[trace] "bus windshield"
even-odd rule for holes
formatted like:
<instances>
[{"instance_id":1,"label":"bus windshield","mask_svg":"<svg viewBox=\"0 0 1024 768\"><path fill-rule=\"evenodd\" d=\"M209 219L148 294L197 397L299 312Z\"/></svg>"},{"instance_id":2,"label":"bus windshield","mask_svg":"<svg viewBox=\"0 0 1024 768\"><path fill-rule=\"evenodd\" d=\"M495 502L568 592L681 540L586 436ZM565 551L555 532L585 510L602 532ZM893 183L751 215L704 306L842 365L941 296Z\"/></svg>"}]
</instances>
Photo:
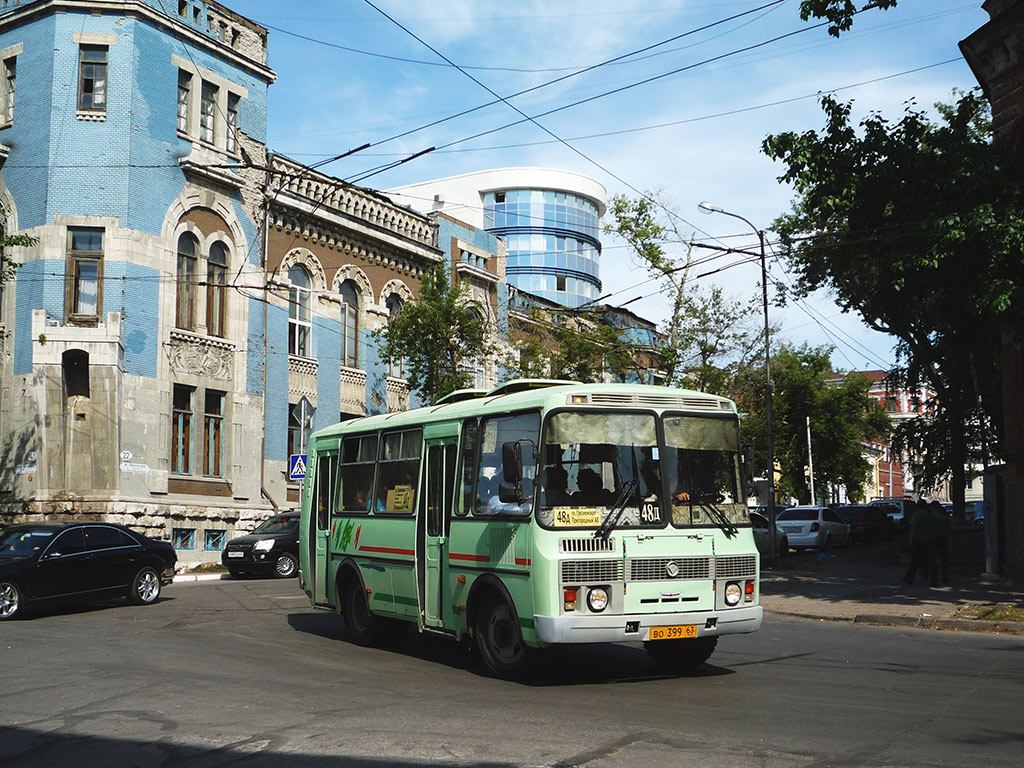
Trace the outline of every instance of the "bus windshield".
<instances>
[{"instance_id":1,"label":"bus windshield","mask_svg":"<svg viewBox=\"0 0 1024 768\"><path fill-rule=\"evenodd\" d=\"M718 525L724 520L733 523L748 523L747 509L738 493L739 461L738 429L735 421L730 419L682 416L666 416L664 420L665 452L663 463L671 500L673 524L680 526L703 525Z\"/></svg>"},{"instance_id":2,"label":"bus windshield","mask_svg":"<svg viewBox=\"0 0 1024 768\"><path fill-rule=\"evenodd\" d=\"M538 522L549 527L597 527L619 507L623 508L615 527L661 526L663 522L660 503L661 481L658 469L658 445L655 416L642 414L559 412L549 418L544 438L542 471L538 504Z\"/></svg>"}]
</instances>

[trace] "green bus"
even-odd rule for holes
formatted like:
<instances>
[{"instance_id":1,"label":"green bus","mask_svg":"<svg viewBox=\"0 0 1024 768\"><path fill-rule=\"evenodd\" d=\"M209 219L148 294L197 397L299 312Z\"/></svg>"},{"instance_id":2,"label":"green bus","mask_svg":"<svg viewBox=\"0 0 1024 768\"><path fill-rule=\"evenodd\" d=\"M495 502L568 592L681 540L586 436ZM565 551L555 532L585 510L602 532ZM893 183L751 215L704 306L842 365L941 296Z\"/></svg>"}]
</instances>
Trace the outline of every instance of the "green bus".
<instances>
[{"instance_id":1,"label":"green bus","mask_svg":"<svg viewBox=\"0 0 1024 768\"><path fill-rule=\"evenodd\" d=\"M757 631L762 621L758 584L759 560L744 500L745 479L735 404L728 399L697 392L642 385L515 380L490 391L462 390L429 407L351 420L313 433L301 509L300 581L313 606L338 610L353 641L367 646L414 625L421 631L473 642L492 674L512 679L524 673L537 649L567 643L643 642L651 656L670 671L685 672L709 659L720 635Z\"/></svg>"}]
</instances>

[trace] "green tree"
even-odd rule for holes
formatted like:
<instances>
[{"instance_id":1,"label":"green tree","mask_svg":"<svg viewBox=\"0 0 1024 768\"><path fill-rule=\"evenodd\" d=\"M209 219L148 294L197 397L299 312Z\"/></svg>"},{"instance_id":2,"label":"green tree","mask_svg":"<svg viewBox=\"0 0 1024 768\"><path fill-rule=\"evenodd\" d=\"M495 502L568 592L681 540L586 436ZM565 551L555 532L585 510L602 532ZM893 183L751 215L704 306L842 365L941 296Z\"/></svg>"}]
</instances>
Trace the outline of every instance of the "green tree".
<instances>
[{"instance_id":1,"label":"green tree","mask_svg":"<svg viewBox=\"0 0 1024 768\"><path fill-rule=\"evenodd\" d=\"M808 464L806 420L810 416L816 490L842 486L850 499L861 499L871 467L863 455L863 441L881 438L888 433L889 419L882 406L867 396L870 380L859 374L833 374L828 348L783 346L772 355L773 417L775 456L781 471L778 487L782 494L796 497L803 503L810 503L810 490L805 473ZM764 364L744 367L737 376L734 396L745 415L742 422L744 441L759 446L766 446L764 410ZM763 448L755 451L756 466L767 466L767 456Z\"/></svg>"},{"instance_id":2,"label":"green tree","mask_svg":"<svg viewBox=\"0 0 1024 768\"><path fill-rule=\"evenodd\" d=\"M942 122L935 124L911 103L898 123L872 113L855 128L850 122L850 105L822 98L827 123L822 132L784 133L766 138L763 151L787 167L780 180L792 184L798 194L792 213L780 217L772 227L780 234L782 253L798 274L798 288L804 295L823 286L831 290L845 309L856 311L868 326L895 337L898 363L890 377L896 385L915 391L923 382L938 395L922 423L904 425L896 434L896 443L921 458L925 480L950 474L953 501L962 511L966 463L978 446L970 443L973 434L997 454L1000 442L1000 380L998 345L1002 329L1024 329L1024 266L1019 255L1024 249L1024 194L1020 159L1002 155L992 144L987 105L977 94L965 93L951 106L937 105Z\"/></svg>"},{"instance_id":3,"label":"green tree","mask_svg":"<svg viewBox=\"0 0 1024 768\"><path fill-rule=\"evenodd\" d=\"M666 342L661 352L661 365L666 373L666 384L722 394L727 392L731 378L740 365L763 349L763 329L756 321L758 306L727 296L720 287L696 285L690 271L693 266L693 249L677 218L668 212L670 205L658 206L656 196L650 194L634 199L615 194L609 205L610 221L605 230L621 237L630 248L636 261L661 287L669 299L668 317L662 329ZM678 247L678 254L666 250L668 244Z\"/></svg>"},{"instance_id":4,"label":"green tree","mask_svg":"<svg viewBox=\"0 0 1024 768\"><path fill-rule=\"evenodd\" d=\"M643 379L650 367L644 364L641 352L597 312L556 311L537 309L530 313L529 329L520 331L520 337L516 342L516 355L509 358L506 367L511 377L564 379L586 383L603 382L606 373L615 378L628 379L632 373Z\"/></svg>"},{"instance_id":5,"label":"green tree","mask_svg":"<svg viewBox=\"0 0 1024 768\"><path fill-rule=\"evenodd\" d=\"M30 247L38 244L38 239L28 235L12 235L7 233L0 224L0 289L9 282L14 281L20 264L8 256L9 249L13 247Z\"/></svg>"},{"instance_id":6,"label":"green tree","mask_svg":"<svg viewBox=\"0 0 1024 768\"><path fill-rule=\"evenodd\" d=\"M426 273L421 284L419 296L405 305L398 314L390 319L388 325L374 332L382 359L390 364L404 359L410 387L419 393L429 403L433 403L445 395L469 385L471 376L465 368L470 364L484 359L492 353L485 322L465 291L453 286L445 265L437 265Z\"/></svg>"},{"instance_id":7,"label":"green tree","mask_svg":"<svg viewBox=\"0 0 1024 768\"><path fill-rule=\"evenodd\" d=\"M840 33L849 29L852 25L854 15L863 11L875 8L886 9L896 6L898 0L870 0L872 2L858 3L853 0L802 0L800 8L800 18L806 21L811 17L825 19L832 23L828 30L829 34L835 37L839 37Z\"/></svg>"}]
</instances>

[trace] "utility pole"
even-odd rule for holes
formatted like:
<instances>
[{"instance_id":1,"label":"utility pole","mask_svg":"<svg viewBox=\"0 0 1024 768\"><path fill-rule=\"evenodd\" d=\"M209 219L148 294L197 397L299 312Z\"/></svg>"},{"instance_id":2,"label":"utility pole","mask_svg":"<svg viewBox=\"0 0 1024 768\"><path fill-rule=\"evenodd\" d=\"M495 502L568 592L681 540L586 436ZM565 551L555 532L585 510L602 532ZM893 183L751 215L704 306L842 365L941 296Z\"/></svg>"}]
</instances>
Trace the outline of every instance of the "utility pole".
<instances>
[{"instance_id":1,"label":"utility pole","mask_svg":"<svg viewBox=\"0 0 1024 768\"><path fill-rule=\"evenodd\" d=\"M811 432L810 417L806 416L807 437L810 487L811 501L812 505L816 503L814 480L813 461L812 449Z\"/></svg>"},{"instance_id":2,"label":"utility pole","mask_svg":"<svg viewBox=\"0 0 1024 768\"><path fill-rule=\"evenodd\" d=\"M776 523L775 485L774 466L775 462L773 420L773 387L771 375L770 334L765 243L765 233L746 218L705 201L698 204L698 209L705 214L718 213L738 219L747 224L759 236L765 344L765 407L768 461L767 477L768 481L768 497L767 504L769 531L769 548L768 563L774 563L778 552L778 533Z\"/></svg>"}]
</instances>

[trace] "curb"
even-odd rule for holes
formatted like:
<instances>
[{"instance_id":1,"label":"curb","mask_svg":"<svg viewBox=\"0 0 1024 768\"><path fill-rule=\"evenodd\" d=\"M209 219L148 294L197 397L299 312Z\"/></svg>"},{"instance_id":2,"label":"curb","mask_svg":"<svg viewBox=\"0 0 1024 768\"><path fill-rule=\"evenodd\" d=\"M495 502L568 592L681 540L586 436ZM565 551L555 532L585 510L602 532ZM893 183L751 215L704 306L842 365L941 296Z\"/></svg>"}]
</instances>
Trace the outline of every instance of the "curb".
<instances>
[{"instance_id":1,"label":"curb","mask_svg":"<svg viewBox=\"0 0 1024 768\"><path fill-rule=\"evenodd\" d=\"M204 581L209 581L220 580L230 578L229 574L183 574L175 575L173 579L173 583L186 583Z\"/></svg>"},{"instance_id":2,"label":"curb","mask_svg":"<svg viewBox=\"0 0 1024 768\"><path fill-rule=\"evenodd\" d=\"M766 613L800 619L865 625L927 629L964 632L1024 636L1024 622L999 622L964 619L875 614L858 614L853 617L829 616L764 609Z\"/></svg>"}]
</instances>

